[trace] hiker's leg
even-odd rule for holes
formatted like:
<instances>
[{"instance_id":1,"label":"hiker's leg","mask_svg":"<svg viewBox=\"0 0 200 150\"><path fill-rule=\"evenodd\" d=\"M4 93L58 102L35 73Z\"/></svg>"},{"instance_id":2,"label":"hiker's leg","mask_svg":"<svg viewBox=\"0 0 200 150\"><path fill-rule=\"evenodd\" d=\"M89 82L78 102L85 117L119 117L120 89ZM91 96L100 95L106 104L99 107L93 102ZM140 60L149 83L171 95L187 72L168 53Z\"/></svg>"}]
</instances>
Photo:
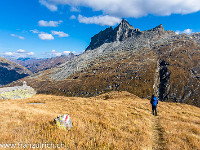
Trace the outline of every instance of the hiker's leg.
<instances>
[{"instance_id":1,"label":"hiker's leg","mask_svg":"<svg viewBox=\"0 0 200 150\"><path fill-rule=\"evenodd\" d=\"M154 116L154 112L155 108L152 104L152 110Z\"/></svg>"},{"instance_id":2,"label":"hiker's leg","mask_svg":"<svg viewBox=\"0 0 200 150\"><path fill-rule=\"evenodd\" d=\"M155 114L157 117L157 106L155 106Z\"/></svg>"}]
</instances>

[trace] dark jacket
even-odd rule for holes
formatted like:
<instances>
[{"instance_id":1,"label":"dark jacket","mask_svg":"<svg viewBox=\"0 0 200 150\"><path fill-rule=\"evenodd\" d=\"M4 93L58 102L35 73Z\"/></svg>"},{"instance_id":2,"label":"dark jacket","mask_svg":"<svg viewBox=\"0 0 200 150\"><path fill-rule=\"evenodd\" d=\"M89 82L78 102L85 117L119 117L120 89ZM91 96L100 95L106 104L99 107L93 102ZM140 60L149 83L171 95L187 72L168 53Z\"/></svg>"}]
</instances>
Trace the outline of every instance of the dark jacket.
<instances>
[{"instance_id":1,"label":"dark jacket","mask_svg":"<svg viewBox=\"0 0 200 150\"><path fill-rule=\"evenodd\" d=\"M153 96L150 102L153 106L157 106L158 102L157 98L154 96Z\"/></svg>"}]
</instances>

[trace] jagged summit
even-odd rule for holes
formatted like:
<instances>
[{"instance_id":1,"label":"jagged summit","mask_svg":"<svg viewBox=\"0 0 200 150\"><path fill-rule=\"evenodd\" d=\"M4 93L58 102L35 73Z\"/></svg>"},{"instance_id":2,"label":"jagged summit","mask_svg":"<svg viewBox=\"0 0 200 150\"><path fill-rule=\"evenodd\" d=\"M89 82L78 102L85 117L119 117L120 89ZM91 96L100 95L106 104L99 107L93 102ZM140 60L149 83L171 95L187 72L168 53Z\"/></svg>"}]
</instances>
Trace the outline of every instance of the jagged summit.
<instances>
[{"instance_id":1,"label":"jagged summit","mask_svg":"<svg viewBox=\"0 0 200 150\"><path fill-rule=\"evenodd\" d=\"M157 26L154 28L149 30L155 31L157 31L164 32L165 31L163 25L161 24Z\"/></svg>"},{"instance_id":2,"label":"jagged summit","mask_svg":"<svg viewBox=\"0 0 200 150\"><path fill-rule=\"evenodd\" d=\"M122 19L121 23L115 28L117 29L122 28L123 29L127 28L135 30L133 29L135 28L131 25L130 25L128 21L124 19Z\"/></svg>"},{"instance_id":3,"label":"jagged summit","mask_svg":"<svg viewBox=\"0 0 200 150\"><path fill-rule=\"evenodd\" d=\"M127 38L134 37L138 37L139 39L139 35L143 34L149 34L145 37L153 38L151 37L155 35L156 34L164 34L165 32L164 28L163 28L162 24L152 29L145 31L141 32L140 29L136 28L136 29L131 25L130 25L128 21L124 19L122 19L121 23L116 27L114 29L111 27L107 28L104 30L100 32L91 38L91 40L90 45L85 49L87 50L91 50L95 49L99 47L105 43L109 43L117 41L123 41L127 39ZM156 31L155 32L155 33L152 32Z\"/></svg>"},{"instance_id":4,"label":"jagged summit","mask_svg":"<svg viewBox=\"0 0 200 150\"><path fill-rule=\"evenodd\" d=\"M124 18L119 25L115 28L114 29L111 27L107 28L104 30L93 36L91 39L90 45L85 49L88 50L92 50L96 48L97 48L105 43L108 43L116 41L122 41L128 37L130 37L133 32L135 31L134 27L129 24Z\"/></svg>"}]
</instances>

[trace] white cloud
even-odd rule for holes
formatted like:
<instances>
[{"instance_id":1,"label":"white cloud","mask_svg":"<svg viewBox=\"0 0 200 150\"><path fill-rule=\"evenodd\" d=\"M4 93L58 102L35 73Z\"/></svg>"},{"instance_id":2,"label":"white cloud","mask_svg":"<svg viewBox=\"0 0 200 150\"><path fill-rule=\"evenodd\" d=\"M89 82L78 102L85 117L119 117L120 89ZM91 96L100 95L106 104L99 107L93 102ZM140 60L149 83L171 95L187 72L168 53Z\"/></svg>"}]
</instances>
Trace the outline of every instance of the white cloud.
<instances>
[{"instance_id":1,"label":"white cloud","mask_svg":"<svg viewBox=\"0 0 200 150\"><path fill-rule=\"evenodd\" d=\"M26 51L22 49L20 49L15 52L19 53L25 53Z\"/></svg>"},{"instance_id":2,"label":"white cloud","mask_svg":"<svg viewBox=\"0 0 200 150\"><path fill-rule=\"evenodd\" d=\"M59 52L55 50L52 50L51 53L45 53L51 56L57 56L66 55L66 56L70 54L71 53L75 53L73 54L77 53L75 51L71 52L72 51L67 51Z\"/></svg>"},{"instance_id":3,"label":"white cloud","mask_svg":"<svg viewBox=\"0 0 200 150\"><path fill-rule=\"evenodd\" d=\"M193 33L192 29L185 29L183 32L183 33L188 34L189 34Z\"/></svg>"},{"instance_id":4,"label":"white cloud","mask_svg":"<svg viewBox=\"0 0 200 150\"><path fill-rule=\"evenodd\" d=\"M42 40L53 40L55 38L51 35L53 34L44 33L40 33L39 35L38 33L38 37Z\"/></svg>"},{"instance_id":5,"label":"white cloud","mask_svg":"<svg viewBox=\"0 0 200 150\"><path fill-rule=\"evenodd\" d=\"M34 52L30 52L26 54L29 56L32 56L36 54Z\"/></svg>"},{"instance_id":6,"label":"white cloud","mask_svg":"<svg viewBox=\"0 0 200 150\"><path fill-rule=\"evenodd\" d=\"M186 29L183 31L178 30L174 33L178 34L185 33L185 34L189 34L193 33L192 29Z\"/></svg>"},{"instance_id":7,"label":"white cloud","mask_svg":"<svg viewBox=\"0 0 200 150\"><path fill-rule=\"evenodd\" d=\"M55 51L57 50L52 50L51 53L51 55L56 56L61 56L62 54L62 53Z\"/></svg>"},{"instance_id":8,"label":"white cloud","mask_svg":"<svg viewBox=\"0 0 200 150\"><path fill-rule=\"evenodd\" d=\"M56 21L47 21L42 20L38 21L38 23L39 26L48 27L56 27L63 22L62 20Z\"/></svg>"},{"instance_id":9,"label":"white cloud","mask_svg":"<svg viewBox=\"0 0 200 150\"><path fill-rule=\"evenodd\" d=\"M9 56L13 56L14 54L14 52L5 52L4 55Z\"/></svg>"},{"instance_id":10,"label":"white cloud","mask_svg":"<svg viewBox=\"0 0 200 150\"><path fill-rule=\"evenodd\" d=\"M18 58L23 57L24 58L36 55L33 53L35 52L27 52L26 50L20 49L18 50L17 50L13 52L7 52L3 53L3 56L10 57Z\"/></svg>"},{"instance_id":11,"label":"white cloud","mask_svg":"<svg viewBox=\"0 0 200 150\"><path fill-rule=\"evenodd\" d=\"M62 31L52 31L50 32L54 35L58 35L60 37L69 37L69 34L67 34Z\"/></svg>"},{"instance_id":12,"label":"white cloud","mask_svg":"<svg viewBox=\"0 0 200 150\"><path fill-rule=\"evenodd\" d=\"M64 55L68 55L72 52L68 51L63 51L62 54Z\"/></svg>"},{"instance_id":13,"label":"white cloud","mask_svg":"<svg viewBox=\"0 0 200 150\"><path fill-rule=\"evenodd\" d=\"M69 19L73 19L72 20L77 18L75 17L77 16L73 15L69 17L71 18Z\"/></svg>"},{"instance_id":14,"label":"white cloud","mask_svg":"<svg viewBox=\"0 0 200 150\"><path fill-rule=\"evenodd\" d=\"M11 36L16 37L22 40L26 38L23 37L15 34L11 34Z\"/></svg>"},{"instance_id":15,"label":"white cloud","mask_svg":"<svg viewBox=\"0 0 200 150\"><path fill-rule=\"evenodd\" d=\"M57 6L48 2L45 0L39 0L40 3L45 6L50 10L53 11L57 11Z\"/></svg>"},{"instance_id":16,"label":"white cloud","mask_svg":"<svg viewBox=\"0 0 200 150\"><path fill-rule=\"evenodd\" d=\"M79 14L78 19L80 23L91 24L96 24L104 26L106 25L113 26L121 22L121 19L119 18L107 15L105 16L97 16L89 17L85 17L81 15L80 16Z\"/></svg>"},{"instance_id":17,"label":"white cloud","mask_svg":"<svg viewBox=\"0 0 200 150\"><path fill-rule=\"evenodd\" d=\"M145 16L149 14L159 15L160 16L164 16L174 14L186 14L196 12L200 10L200 1L198 0L40 0L40 3L44 5L52 11L56 11L58 5L68 5L72 7L87 7L91 8L95 11L102 11L104 15L105 14L117 17L140 17ZM52 9L49 5L56 8Z\"/></svg>"}]
</instances>

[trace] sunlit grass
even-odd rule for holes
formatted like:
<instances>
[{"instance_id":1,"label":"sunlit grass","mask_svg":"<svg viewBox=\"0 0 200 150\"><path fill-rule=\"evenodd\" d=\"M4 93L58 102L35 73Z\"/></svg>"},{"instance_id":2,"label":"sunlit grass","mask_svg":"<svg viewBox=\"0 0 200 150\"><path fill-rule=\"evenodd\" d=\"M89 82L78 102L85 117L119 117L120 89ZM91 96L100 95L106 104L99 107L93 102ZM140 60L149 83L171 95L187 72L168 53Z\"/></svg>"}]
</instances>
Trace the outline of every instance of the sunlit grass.
<instances>
[{"instance_id":1,"label":"sunlit grass","mask_svg":"<svg viewBox=\"0 0 200 150\"><path fill-rule=\"evenodd\" d=\"M0 144L5 143L33 143L52 143L56 144L61 142L65 144L65 148L74 149L151 149L155 142L159 142L154 140L154 120L158 118L163 133L163 137L166 143L165 148L170 149L200 149L200 109L196 107L187 105L167 103L160 102L158 107L159 115L157 118L151 114L151 107L148 100L139 98L127 92L113 92L90 98L67 97L47 95L37 95L32 98L21 100L15 100L1 101L0 110L1 117L0 120ZM64 131L56 126L53 121L56 117L65 114L69 114L73 124L73 128L69 131ZM45 104L39 105L30 105L29 102L41 102Z\"/></svg>"}]
</instances>

